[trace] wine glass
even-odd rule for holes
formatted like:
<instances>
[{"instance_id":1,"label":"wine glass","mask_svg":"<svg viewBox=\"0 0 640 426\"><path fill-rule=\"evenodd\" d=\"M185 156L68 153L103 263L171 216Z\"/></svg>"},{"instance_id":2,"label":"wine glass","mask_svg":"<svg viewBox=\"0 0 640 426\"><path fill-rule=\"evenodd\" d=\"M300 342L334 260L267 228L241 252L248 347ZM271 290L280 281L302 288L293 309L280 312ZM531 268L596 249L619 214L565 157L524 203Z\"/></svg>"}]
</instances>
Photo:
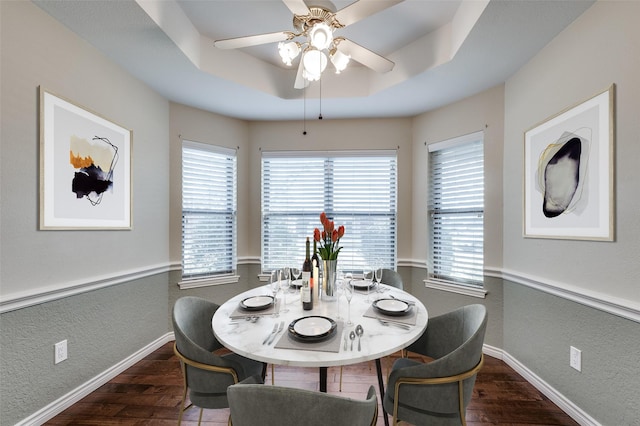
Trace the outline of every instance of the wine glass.
<instances>
[{"instance_id":1,"label":"wine glass","mask_svg":"<svg viewBox=\"0 0 640 426\"><path fill-rule=\"evenodd\" d=\"M275 270L271 272L270 280L270 284L269 286L272 292L274 299L274 310L273 317L278 317L280 313L276 310L277 302L277 294L280 288L280 280L281 270Z\"/></svg>"},{"instance_id":2,"label":"wine glass","mask_svg":"<svg viewBox=\"0 0 640 426\"><path fill-rule=\"evenodd\" d=\"M283 303L284 309L279 310L284 313L289 312L289 310L287 306L287 302L286 295L289 289L290 283L289 278L290 280L290 270L288 267L284 267L282 270L281 278L279 282L280 288L282 289L283 297Z\"/></svg>"},{"instance_id":3,"label":"wine glass","mask_svg":"<svg viewBox=\"0 0 640 426\"><path fill-rule=\"evenodd\" d=\"M335 293L337 309L337 314L336 319L337 319L341 320L342 318L340 310L340 299L343 292L344 281L344 277L341 271L340 273L339 271L338 276L336 282L336 286Z\"/></svg>"},{"instance_id":4,"label":"wine glass","mask_svg":"<svg viewBox=\"0 0 640 426\"><path fill-rule=\"evenodd\" d=\"M294 281L298 280L300 278L300 274L301 274L300 268L296 267L291 267L290 270L291 280ZM295 284L294 286L297 290L297 286Z\"/></svg>"},{"instance_id":5,"label":"wine glass","mask_svg":"<svg viewBox=\"0 0 640 426\"><path fill-rule=\"evenodd\" d=\"M346 324L348 326L353 326L353 322L351 321L350 312L350 304L353 297L353 288L351 284L351 280L345 280L344 286L344 290L345 296L348 302L348 320Z\"/></svg>"},{"instance_id":6,"label":"wine glass","mask_svg":"<svg viewBox=\"0 0 640 426\"><path fill-rule=\"evenodd\" d=\"M381 282L382 276L382 265L380 264L379 263L376 267L375 272L375 278L377 285L377 290L378 292L382 292Z\"/></svg>"},{"instance_id":7,"label":"wine glass","mask_svg":"<svg viewBox=\"0 0 640 426\"><path fill-rule=\"evenodd\" d=\"M373 277L373 273L372 269L369 265L365 265L363 269L363 277L364 283L367 289L367 295L366 302L370 304L370 288L372 284Z\"/></svg>"}]
</instances>

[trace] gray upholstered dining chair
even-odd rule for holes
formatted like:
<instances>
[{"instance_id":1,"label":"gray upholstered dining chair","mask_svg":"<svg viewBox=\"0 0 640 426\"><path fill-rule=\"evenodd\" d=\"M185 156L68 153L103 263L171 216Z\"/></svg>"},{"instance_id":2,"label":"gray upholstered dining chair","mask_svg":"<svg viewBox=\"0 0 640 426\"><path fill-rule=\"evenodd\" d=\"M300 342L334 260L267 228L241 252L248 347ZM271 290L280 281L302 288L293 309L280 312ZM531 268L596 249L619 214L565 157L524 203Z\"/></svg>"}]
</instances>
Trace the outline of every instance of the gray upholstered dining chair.
<instances>
[{"instance_id":1,"label":"gray upholstered dining chair","mask_svg":"<svg viewBox=\"0 0 640 426\"><path fill-rule=\"evenodd\" d=\"M403 281L401 275L397 271L390 269L383 268L382 271L381 283L403 290Z\"/></svg>"},{"instance_id":2,"label":"gray upholstered dining chair","mask_svg":"<svg viewBox=\"0 0 640 426\"><path fill-rule=\"evenodd\" d=\"M264 371L263 364L232 353L220 356L213 352L223 348L214 336L211 323L213 315L219 306L202 298L187 296L177 300L174 306L172 318L175 337L174 351L180 361L184 380L184 387L178 423L180 425L184 411L193 405L200 408L199 425L202 418L203 408L215 409L228 407L227 392L227 387L250 377L255 382L262 382ZM185 408L187 393L189 393L190 405Z\"/></svg>"},{"instance_id":3,"label":"gray upholstered dining chair","mask_svg":"<svg viewBox=\"0 0 640 426\"><path fill-rule=\"evenodd\" d=\"M477 374L483 363L482 349L487 321L486 308L478 303L457 309L453 311L430 319L425 333L406 349L434 359L430 362L424 363L407 358L400 358L394 364L388 379L383 405L386 412L393 414L394 426L400 419L414 424L447 425L466 425L465 410L470 401Z\"/></svg>"},{"instance_id":4,"label":"gray upholstered dining chair","mask_svg":"<svg viewBox=\"0 0 640 426\"><path fill-rule=\"evenodd\" d=\"M273 426L288 425L323 426L327 425L338 426L373 426L377 423L378 405L375 389L371 385L365 400L348 398L315 391L277 386L269 386L241 383L229 387L228 396L230 407L230 416L229 425L236 426Z\"/></svg>"}]
</instances>

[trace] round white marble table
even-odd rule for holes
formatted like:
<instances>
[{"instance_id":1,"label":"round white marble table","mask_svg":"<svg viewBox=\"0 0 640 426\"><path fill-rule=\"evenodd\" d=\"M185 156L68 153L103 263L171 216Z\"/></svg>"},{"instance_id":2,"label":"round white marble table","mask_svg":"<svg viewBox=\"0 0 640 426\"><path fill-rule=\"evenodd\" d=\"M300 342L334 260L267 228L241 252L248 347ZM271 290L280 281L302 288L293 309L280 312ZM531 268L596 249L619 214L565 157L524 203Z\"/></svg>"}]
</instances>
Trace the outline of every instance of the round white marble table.
<instances>
[{"instance_id":1,"label":"round white marble table","mask_svg":"<svg viewBox=\"0 0 640 426\"><path fill-rule=\"evenodd\" d=\"M302 309L299 292L286 294L288 313L283 313L281 304L279 316L264 315L256 322L229 318L242 300L251 296L272 294L266 285L247 291L232 298L223 304L216 312L212 320L212 325L215 336L225 347L236 353L251 359L272 364L308 367L320 367L320 390L326 392L326 368L332 366L340 366L372 360L376 360L381 396L384 392L379 359L406 347L419 338L427 327L428 313L424 305L417 299L408 293L382 284L383 293L371 291L368 303L366 292L355 291L351 304L351 319L353 326L347 326L348 306L344 294L338 301L314 300L314 309L307 311ZM309 315L325 316L344 323L339 352L329 352L275 348L276 344L282 335L287 332L288 325L294 320ZM377 319L363 316L371 306L371 302L379 298L387 298L392 295L403 300L415 302L416 324L407 329L392 325L383 325ZM358 339L356 338L352 351L350 340L345 351L343 344L343 335L353 330L357 324L363 325L364 333L361 339L361 351L357 350ZM284 320L284 329L271 344L263 344L264 340L273 329L274 324L279 324ZM283 296L281 291L277 297L282 303ZM338 319L338 305L342 319ZM253 312L248 314L260 314L260 312Z\"/></svg>"}]
</instances>

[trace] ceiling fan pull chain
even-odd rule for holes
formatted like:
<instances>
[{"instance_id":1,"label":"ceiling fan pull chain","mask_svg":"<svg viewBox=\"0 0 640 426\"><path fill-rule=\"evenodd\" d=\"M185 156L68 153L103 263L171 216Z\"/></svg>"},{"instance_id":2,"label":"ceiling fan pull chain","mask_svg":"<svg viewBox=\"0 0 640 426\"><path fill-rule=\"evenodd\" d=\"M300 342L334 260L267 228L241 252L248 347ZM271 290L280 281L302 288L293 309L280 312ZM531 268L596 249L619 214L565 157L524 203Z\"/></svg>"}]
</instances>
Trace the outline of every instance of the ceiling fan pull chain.
<instances>
[{"instance_id":1,"label":"ceiling fan pull chain","mask_svg":"<svg viewBox=\"0 0 640 426\"><path fill-rule=\"evenodd\" d=\"M305 135L307 134L306 127L306 85L303 89L303 135Z\"/></svg>"},{"instance_id":2,"label":"ceiling fan pull chain","mask_svg":"<svg viewBox=\"0 0 640 426\"><path fill-rule=\"evenodd\" d=\"M322 78L320 78L319 81L319 120L321 120L323 119L322 114Z\"/></svg>"}]
</instances>

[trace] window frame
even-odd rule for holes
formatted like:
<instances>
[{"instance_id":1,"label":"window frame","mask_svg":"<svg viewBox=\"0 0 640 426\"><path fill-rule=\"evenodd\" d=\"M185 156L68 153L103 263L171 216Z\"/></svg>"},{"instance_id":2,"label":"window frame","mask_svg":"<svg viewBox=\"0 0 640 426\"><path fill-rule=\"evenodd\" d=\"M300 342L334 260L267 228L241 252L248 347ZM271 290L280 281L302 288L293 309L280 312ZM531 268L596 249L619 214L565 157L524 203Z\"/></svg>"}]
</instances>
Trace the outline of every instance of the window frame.
<instances>
[{"instance_id":1,"label":"window frame","mask_svg":"<svg viewBox=\"0 0 640 426\"><path fill-rule=\"evenodd\" d=\"M428 145L428 204L427 208L428 252L427 268L429 277L424 281L427 287L447 291L479 297L485 297L484 280L484 217L485 213L484 192L485 179L484 168L484 132L480 131ZM482 152L482 197L474 197L474 202L482 201L480 208L463 203L463 209L440 209L433 205L437 197L433 192L436 186L434 179L433 154L438 151L450 150L456 148L470 147L474 143L480 145ZM434 252L438 251L443 247L438 243L438 248L434 248L434 216L459 217L465 214L471 216L480 214L480 221L475 220L472 226L480 227L482 240L481 246L477 248L477 243L472 243L472 249L463 253L477 254L479 248L481 256L481 264L479 268L469 268L466 272L473 276L479 276L475 279L445 274L437 274L434 258ZM469 243L474 237L464 237L461 242ZM454 261L450 265L460 266Z\"/></svg>"},{"instance_id":2,"label":"window frame","mask_svg":"<svg viewBox=\"0 0 640 426\"><path fill-rule=\"evenodd\" d=\"M339 266L352 265L348 262L357 262L346 247L353 246L352 238L356 238L351 221L359 219L361 224L364 217L378 217L378 223L388 218L389 227L385 228L394 239L385 253L385 267L395 268L397 264L397 222L398 218L397 207L398 180L397 173L397 150L368 150L346 151L263 151L261 162L261 262L262 278L272 270L285 266L301 266L304 255L304 237L308 236L313 246L313 228L322 228L318 217L323 210L331 220L335 220L336 226L345 225L346 229L345 237L341 238L341 246L345 247L339 257ZM280 263L268 253L266 247L271 244L268 233L269 222L279 215L291 215L290 211L279 213L264 210L271 207L265 203L265 197L271 196L264 180L273 178L269 171L265 169L265 162L272 159L284 162L311 159L318 163L323 162L322 167L314 163L313 168L309 165L307 171L310 175L313 169L318 180L322 175L322 189L311 203L320 203L310 209L296 212L302 221L303 216L309 220L299 225L307 231L292 238L291 256L294 260L285 265ZM389 161L388 173L392 173L392 180L389 184L389 203L394 212L384 215L380 212L361 210L348 211L336 206L334 197L344 200L344 193L337 197L335 191L336 180L348 181L348 177L335 170L345 166L344 159L355 158L354 164L364 163L369 158L371 162L376 157L382 157L382 161ZM363 263L372 263L374 260L364 260ZM295 173L302 173L299 169ZM341 166L336 164L342 162Z\"/></svg>"},{"instance_id":3,"label":"window frame","mask_svg":"<svg viewBox=\"0 0 640 426\"><path fill-rule=\"evenodd\" d=\"M183 139L181 147L182 162L181 173L181 280L178 284L183 289L238 282L239 278L237 273L237 150L216 145ZM230 230L224 233L223 245L231 246L231 256L226 256L224 262L230 265L229 269L216 271L212 270L200 273L185 274L185 232L186 210L193 214L195 212L225 216L228 224L231 220ZM185 209L185 159L185 149L212 154L218 158L214 161L223 166L218 174L205 176L206 182L216 185L215 179L223 179L227 183L215 187L220 192L228 193L222 204L230 207L221 210L211 209ZM206 167L210 167L215 164L212 160Z\"/></svg>"}]
</instances>

